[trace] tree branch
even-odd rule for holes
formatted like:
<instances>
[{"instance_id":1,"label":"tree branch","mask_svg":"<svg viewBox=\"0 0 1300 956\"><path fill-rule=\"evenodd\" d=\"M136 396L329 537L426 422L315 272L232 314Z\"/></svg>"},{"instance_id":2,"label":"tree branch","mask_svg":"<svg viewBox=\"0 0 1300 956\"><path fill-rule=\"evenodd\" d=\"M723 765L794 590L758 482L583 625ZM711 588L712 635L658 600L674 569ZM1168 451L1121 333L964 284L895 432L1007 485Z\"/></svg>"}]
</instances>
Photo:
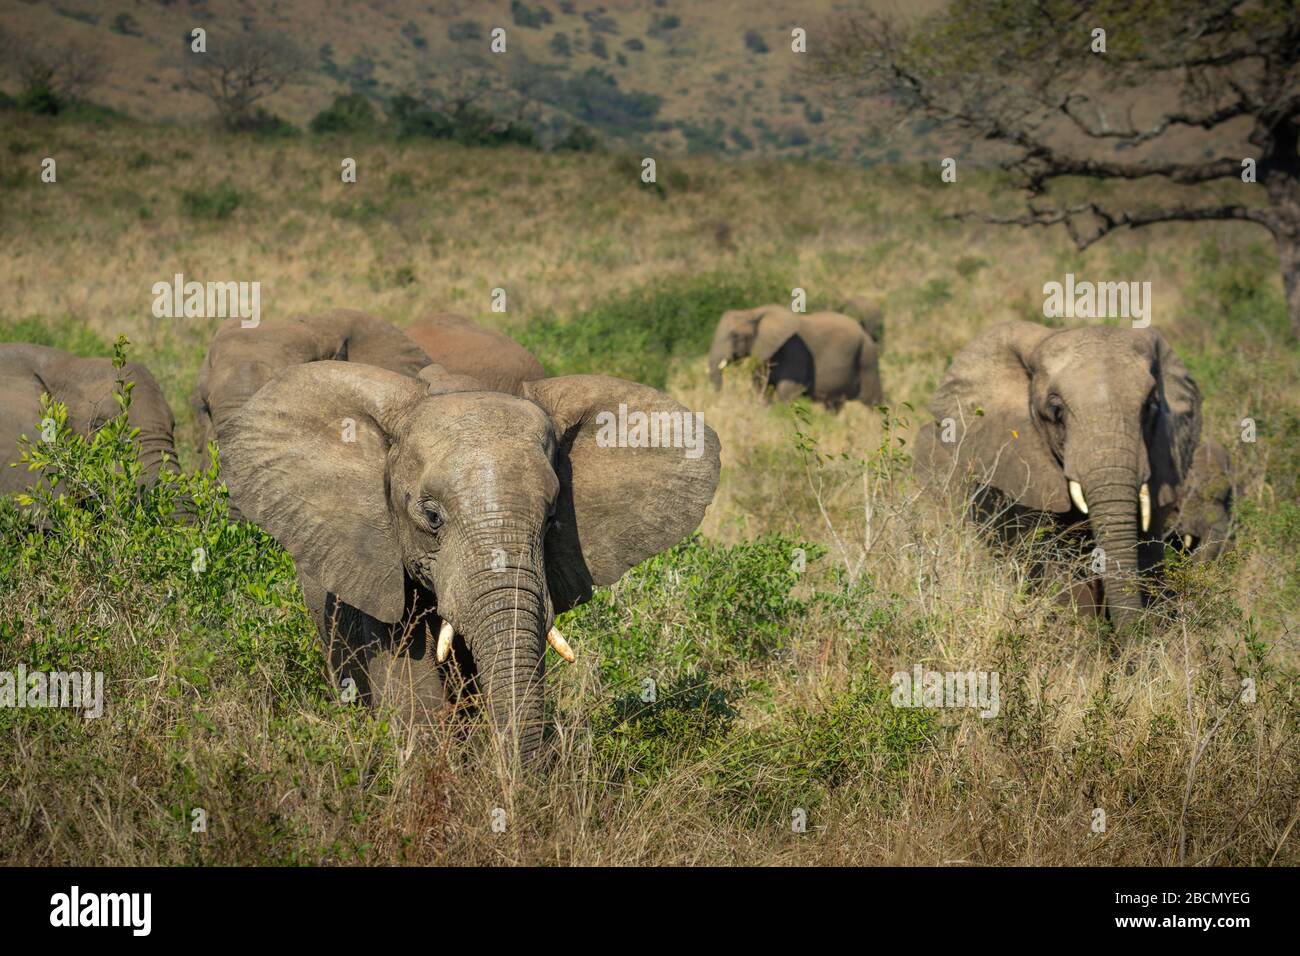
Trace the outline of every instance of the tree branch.
<instances>
[{"instance_id":1,"label":"tree branch","mask_svg":"<svg viewBox=\"0 0 1300 956\"><path fill-rule=\"evenodd\" d=\"M1260 224L1273 231L1276 225L1270 211L1233 204L1203 207L1178 205L1135 211L1110 212L1092 201L1063 208L1042 208L1031 206L1026 213L1015 216L1003 216L969 211L954 213L950 218L966 221L977 220L985 223L1026 226L1064 225L1077 249L1084 250L1112 232L1122 228L1135 229L1159 223L1178 222L1239 220ZM1081 221L1090 221L1093 228L1086 231L1081 228Z\"/></svg>"}]
</instances>

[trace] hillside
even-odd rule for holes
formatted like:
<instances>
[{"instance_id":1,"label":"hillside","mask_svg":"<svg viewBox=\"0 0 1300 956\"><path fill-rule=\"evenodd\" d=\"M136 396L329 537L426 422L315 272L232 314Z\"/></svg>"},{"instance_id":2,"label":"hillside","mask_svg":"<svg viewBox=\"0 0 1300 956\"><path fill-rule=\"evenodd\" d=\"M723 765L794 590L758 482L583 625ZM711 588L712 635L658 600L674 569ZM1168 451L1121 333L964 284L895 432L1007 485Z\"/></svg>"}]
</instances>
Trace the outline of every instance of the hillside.
<instances>
[{"instance_id":1,"label":"hillside","mask_svg":"<svg viewBox=\"0 0 1300 956\"><path fill-rule=\"evenodd\" d=\"M23 0L0 8L0 31L56 45L72 41L101 51L108 71L90 98L139 118L187 123L212 117L212 104L184 86L183 65L192 28L202 25L214 39L256 31L291 36L309 63L302 80L265 101L267 109L302 127L339 92L360 92L381 106L401 92L438 100L454 91L490 86L486 99L520 111L549 139L557 139L576 124L591 127L605 140L659 150L717 152L756 156L834 156L869 163L935 153L919 129L884 127L836 115L797 74L801 58L790 52L790 28L802 25L814 42L836 6L829 0L800 4L797 15L777 0L693 4L672 0L622 0L606 3L504 0L371 0L360 4L317 0L206 0L200 3L103 4L93 0ZM501 56L488 53L489 33L497 25L507 30L507 52ZM915 13L941 5L929 2L912 8Z\"/></svg>"}]
</instances>

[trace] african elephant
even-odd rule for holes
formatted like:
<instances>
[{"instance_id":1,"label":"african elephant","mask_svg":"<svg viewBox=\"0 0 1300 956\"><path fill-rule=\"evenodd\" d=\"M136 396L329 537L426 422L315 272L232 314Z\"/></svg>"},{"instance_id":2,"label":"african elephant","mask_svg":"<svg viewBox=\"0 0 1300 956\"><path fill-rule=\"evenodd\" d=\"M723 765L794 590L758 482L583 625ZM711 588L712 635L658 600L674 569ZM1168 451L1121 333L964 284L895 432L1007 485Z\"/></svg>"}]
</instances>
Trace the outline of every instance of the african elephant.
<instances>
[{"instance_id":1,"label":"african elephant","mask_svg":"<svg viewBox=\"0 0 1300 956\"><path fill-rule=\"evenodd\" d=\"M874 404L883 400L876 345L859 322L847 316L832 312L797 314L780 305L768 305L748 310L734 310L724 313L716 328L708 359L709 376L715 388L720 387L722 370L729 362L752 355L768 368L765 384L775 387L777 400L787 401L806 391L815 400L836 408L848 399Z\"/></svg>"},{"instance_id":2,"label":"african elephant","mask_svg":"<svg viewBox=\"0 0 1300 956\"><path fill-rule=\"evenodd\" d=\"M545 642L570 659L572 653L553 626L556 615L590 599L593 586L611 584L632 566L680 541L698 525L715 492L719 472L719 441L713 430L671 398L647 386L603 376L566 375L523 385L521 397L484 389L479 382L430 367L414 378L359 364L323 361L280 371L234 417L217 423L231 497L241 511L278 539L295 559L313 615L334 661L340 650L355 662L351 671L372 701L407 703L394 689L393 666L415 700L413 709L437 707L445 691L437 664L452 655L474 675L494 724L525 758L536 751L541 739Z\"/></svg>"},{"instance_id":3,"label":"african elephant","mask_svg":"<svg viewBox=\"0 0 1300 956\"><path fill-rule=\"evenodd\" d=\"M1149 329L1094 327L1054 330L1032 322L1014 321L985 330L955 356L929 407L936 421L920 430L915 461L923 476L941 481L969 473L979 482L975 501L981 510L1016 519L1017 532L1044 519L1086 529L1097 551L1102 600L1117 630L1127 631L1143 606L1146 589L1138 573L1154 570L1163 555L1162 536L1188 479L1201 431L1201 395L1195 382L1163 337Z\"/></svg>"},{"instance_id":4,"label":"african elephant","mask_svg":"<svg viewBox=\"0 0 1300 956\"><path fill-rule=\"evenodd\" d=\"M1227 450L1215 442L1204 439L1196 448L1190 472L1186 482L1180 487L1175 509L1170 518L1167 539L1180 550L1192 553L1196 560L1212 560L1224 551L1231 537L1233 500L1236 494Z\"/></svg>"},{"instance_id":5,"label":"african elephant","mask_svg":"<svg viewBox=\"0 0 1300 956\"><path fill-rule=\"evenodd\" d=\"M244 328L237 317L222 322L206 354L191 400L200 429L200 452L204 467L208 467L207 445L218 434L221 422L235 414L276 372L289 366L325 360L358 362L413 376L429 363L429 357L394 325L359 311L337 309L320 314L279 319L264 319L254 327Z\"/></svg>"},{"instance_id":6,"label":"african elephant","mask_svg":"<svg viewBox=\"0 0 1300 956\"><path fill-rule=\"evenodd\" d=\"M87 436L121 412L113 393L119 378L134 383L128 415L129 425L140 430L137 438L142 482L152 486L164 465L175 471L177 461L173 437L174 421L172 411L152 374L141 363L129 362L118 370L108 358L82 358L55 348L25 343L0 344L0 464L0 494L21 491L31 485L33 476L21 467L7 467L21 459L17 444L20 434L36 440L41 432L41 399L43 392L67 406L67 425L76 432Z\"/></svg>"},{"instance_id":7,"label":"african elephant","mask_svg":"<svg viewBox=\"0 0 1300 956\"><path fill-rule=\"evenodd\" d=\"M523 383L547 377L544 368L532 354L503 333L483 327L456 313L445 312L432 315L417 321L403 331L436 363L451 373L473 376L491 389L516 395L520 395Z\"/></svg>"}]
</instances>

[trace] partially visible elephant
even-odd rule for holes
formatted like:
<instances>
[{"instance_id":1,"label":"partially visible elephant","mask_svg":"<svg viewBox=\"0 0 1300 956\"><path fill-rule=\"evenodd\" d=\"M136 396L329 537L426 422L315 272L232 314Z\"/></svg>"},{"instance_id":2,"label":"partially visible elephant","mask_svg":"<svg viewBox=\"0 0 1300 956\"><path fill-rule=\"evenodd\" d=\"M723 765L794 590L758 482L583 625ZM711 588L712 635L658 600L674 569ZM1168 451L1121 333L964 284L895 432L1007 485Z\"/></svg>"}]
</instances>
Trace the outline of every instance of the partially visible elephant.
<instances>
[{"instance_id":1,"label":"partially visible elephant","mask_svg":"<svg viewBox=\"0 0 1300 956\"><path fill-rule=\"evenodd\" d=\"M1170 519L1170 531L1166 537L1176 548L1193 554L1197 561L1211 560L1219 556L1228 545L1232 530L1232 509L1236 492L1228 452L1216 442L1204 440L1197 446L1188 479L1180 489L1175 510Z\"/></svg>"},{"instance_id":2,"label":"partially visible elephant","mask_svg":"<svg viewBox=\"0 0 1300 956\"><path fill-rule=\"evenodd\" d=\"M1167 342L1154 330L1106 327L1054 330L1035 323L1013 321L985 330L955 356L929 407L936 421L919 431L915 462L923 475L937 483L973 477L976 507L985 514L996 513L1018 533L1045 519L1063 526L1085 526L1105 561L1099 583L1106 609L1120 632L1131 628L1149 592L1139 573L1154 571L1163 556L1162 538L1189 479L1201 431L1201 396L1197 385Z\"/></svg>"},{"instance_id":3,"label":"partially visible elephant","mask_svg":"<svg viewBox=\"0 0 1300 956\"><path fill-rule=\"evenodd\" d=\"M153 485L164 467L176 471L177 461L173 437L174 421L172 411L151 372L141 363L129 362L118 370L109 358L81 358L56 348L24 343L0 343L0 494L21 491L32 485L34 476L21 466L8 467L21 460L17 443L21 434L38 441L42 431L41 397L44 393L67 406L67 427L86 437L122 411L113 393L119 380L134 382L127 422L140 431L137 437L142 483Z\"/></svg>"},{"instance_id":4,"label":"partially visible elephant","mask_svg":"<svg viewBox=\"0 0 1300 956\"><path fill-rule=\"evenodd\" d=\"M837 310L857 320L879 349L883 347L883 341L885 330L885 318L883 309L876 300L865 296L854 296L844 301Z\"/></svg>"},{"instance_id":5,"label":"partially visible elephant","mask_svg":"<svg viewBox=\"0 0 1300 956\"><path fill-rule=\"evenodd\" d=\"M716 328L708 359L709 377L715 388L720 387L722 370L729 363L753 354L767 369L765 385L774 386L777 399L786 402L805 392L814 400L834 408L851 399L873 404L883 400L876 345L857 320L835 312L798 314L781 305L768 305L748 310L732 310L724 313Z\"/></svg>"},{"instance_id":6,"label":"partially visible elephant","mask_svg":"<svg viewBox=\"0 0 1300 956\"><path fill-rule=\"evenodd\" d=\"M545 369L533 354L502 333L479 325L460 314L445 312L428 316L405 328L406 334L436 363L451 373L473 376L494 390L520 396L524 383L547 377Z\"/></svg>"},{"instance_id":7,"label":"partially visible elephant","mask_svg":"<svg viewBox=\"0 0 1300 956\"><path fill-rule=\"evenodd\" d=\"M371 366L325 361L283 369L218 430L232 501L293 554L309 605L339 676L354 676L368 699L409 709L415 718L441 704L445 691L440 663L452 655L474 677L495 726L525 759L536 753L542 734L545 643L570 659L573 653L553 626L556 615L588 600L594 586L611 584L637 563L675 544L697 527L717 488L720 444L714 431L668 396L650 387L605 376L573 375L524 384L522 398L486 389L477 381L430 366L416 379Z\"/></svg>"},{"instance_id":8,"label":"partially visible elephant","mask_svg":"<svg viewBox=\"0 0 1300 956\"><path fill-rule=\"evenodd\" d=\"M359 311L338 309L319 314L262 320L257 326L245 328L237 317L222 322L205 357L192 398L196 418L200 428L200 455L205 468L209 465L207 443L219 433L221 423L235 414L275 373L287 367L324 360L358 362L413 376L431 362L426 354L394 325Z\"/></svg>"}]
</instances>

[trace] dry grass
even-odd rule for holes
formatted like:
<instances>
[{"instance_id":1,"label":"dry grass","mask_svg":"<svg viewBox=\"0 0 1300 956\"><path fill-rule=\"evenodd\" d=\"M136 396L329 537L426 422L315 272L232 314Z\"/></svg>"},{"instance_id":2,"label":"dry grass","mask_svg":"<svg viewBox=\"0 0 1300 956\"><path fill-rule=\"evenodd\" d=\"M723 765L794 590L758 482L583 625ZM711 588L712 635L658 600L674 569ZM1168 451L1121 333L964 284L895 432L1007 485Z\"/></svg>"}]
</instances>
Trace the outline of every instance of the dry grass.
<instances>
[{"instance_id":1,"label":"dry grass","mask_svg":"<svg viewBox=\"0 0 1300 956\"><path fill-rule=\"evenodd\" d=\"M735 373L716 394L705 381L702 356L676 363L668 387L721 435L723 483L701 530L710 541L740 546L772 531L827 548L797 588L808 609L779 619L781 644L773 653L722 653L707 616L660 577L618 585L607 614L634 623L653 613L666 649L643 672L719 690L738 713L725 733L708 730L708 707L681 710L682 737L608 720L611 704L633 689L608 667L625 651L635 678L632 637L579 615L567 627L580 661L548 675L555 708L554 756L541 774L502 765L471 720L418 732L330 703L291 582L270 577L271 604L236 582L222 599L235 617L208 621L209 605L160 606L146 584L132 601L96 567L71 565L10 581L0 622L3 667L48 652L48 635L96 634L80 659L104 663L116 706L96 724L12 714L0 745L0 861L53 863L432 862L442 864L1296 864L1300 737L1297 733L1294 544L1280 516L1293 510L1298 367L1273 318L1234 331L1211 309L1206 262L1250 291L1259 237L1244 228L1178 228L1116 238L1079 256L1057 235L955 225L938 214L999 187L973 176L967 193L903 171L672 160L687 176L662 199L639 189L618 158L319 141L260 143L142 125L98 131L24 119L7 136L5 204L0 209L0 320L65 318L109 336L125 330L163 382L192 443L186 397L211 327L150 317L151 283L171 276L262 281L264 315L355 306L404 324L426 309L453 307L514 330L548 310L565 317L639 286L759 263L826 300L864 291L881 297L888 319L882 377L896 416L916 420L952 353L984 326L1040 312L1042 283L1066 273L1152 280L1158 325L1206 384L1207 432L1232 448L1253 515L1232 558L1182 574L1141 640L1119 647L1104 626L1072 615L1026 578L1027 555L992 553L951 505L922 496L883 438L881 414L855 405L837 415L758 403ZM941 709L912 725L870 695L916 663L930 670L997 670L1003 683L999 718ZM194 220L181 213L179 193L229 179L246 198L227 220ZM222 642L235 630L281 634L238 666ZM796 432L812 435L831 461L808 465L796 451ZM1236 422L1250 414L1268 425L1254 447L1237 441ZM43 155L59 158L59 185L29 184ZM1259 309L1276 308L1278 282L1264 265ZM834 769L804 773L819 754L808 746L846 754ZM342 156L359 158L359 184L336 181ZM492 287L508 289L508 315L487 311ZM191 808L208 810L208 833L189 833ZM1256 701L1238 701L1243 676L1257 679ZM791 832L794 809L807 810L807 833ZM1106 811L1105 833L1091 830L1095 808ZM679 584L707 594L708 580Z\"/></svg>"}]
</instances>

